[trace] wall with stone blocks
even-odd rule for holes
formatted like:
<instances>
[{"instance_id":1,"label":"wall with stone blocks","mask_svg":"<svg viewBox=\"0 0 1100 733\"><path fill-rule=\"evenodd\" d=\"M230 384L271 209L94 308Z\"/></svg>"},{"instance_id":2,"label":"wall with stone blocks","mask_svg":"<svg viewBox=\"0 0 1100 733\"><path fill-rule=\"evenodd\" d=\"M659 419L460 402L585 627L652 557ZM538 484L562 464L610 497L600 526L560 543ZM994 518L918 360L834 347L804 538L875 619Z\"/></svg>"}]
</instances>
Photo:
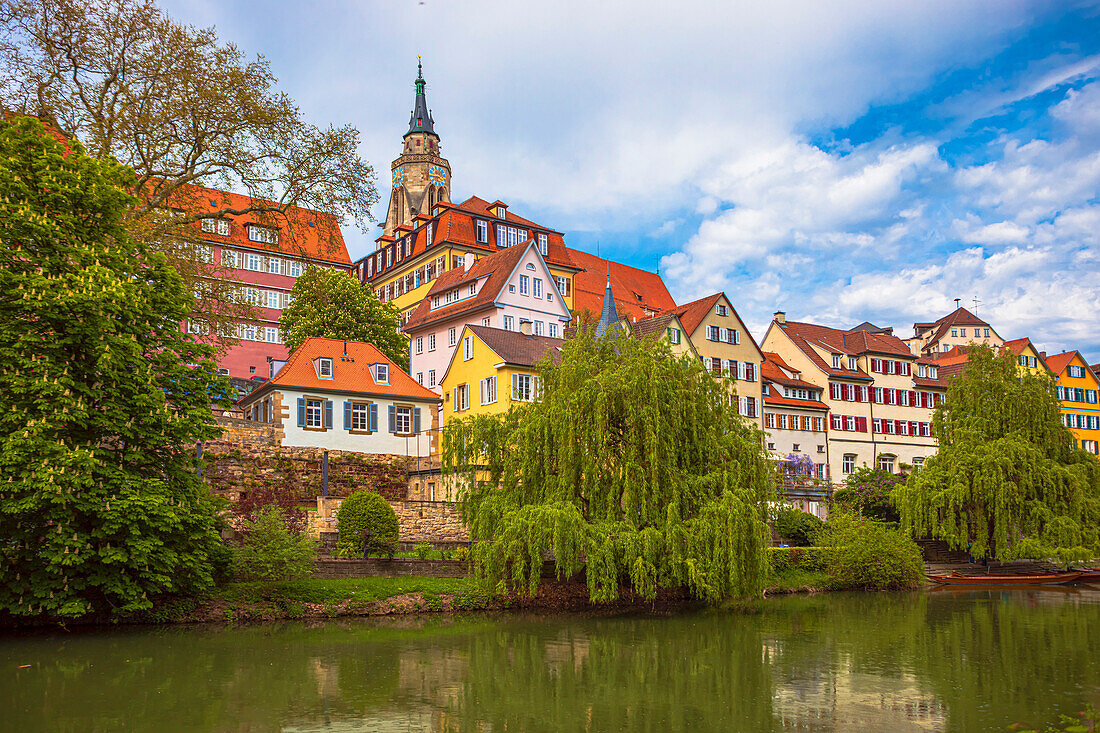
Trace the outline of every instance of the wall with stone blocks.
<instances>
[{"instance_id":1,"label":"wall with stone blocks","mask_svg":"<svg viewBox=\"0 0 1100 733\"><path fill-rule=\"evenodd\" d=\"M396 514L399 526L399 543L403 546L414 545L420 542L429 542L441 548L448 548L468 543L469 535L456 504L448 502L413 501L388 499ZM307 531L315 537L323 533L334 533L338 531L336 514L342 499L317 497L317 509L307 514Z\"/></svg>"},{"instance_id":2,"label":"wall with stone blocks","mask_svg":"<svg viewBox=\"0 0 1100 733\"><path fill-rule=\"evenodd\" d=\"M461 578L467 575L467 563L456 560L427 560L398 558L390 559L363 559L332 558L320 559L316 562L313 576L319 578L423 576L447 578Z\"/></svg>"}]
</instances>

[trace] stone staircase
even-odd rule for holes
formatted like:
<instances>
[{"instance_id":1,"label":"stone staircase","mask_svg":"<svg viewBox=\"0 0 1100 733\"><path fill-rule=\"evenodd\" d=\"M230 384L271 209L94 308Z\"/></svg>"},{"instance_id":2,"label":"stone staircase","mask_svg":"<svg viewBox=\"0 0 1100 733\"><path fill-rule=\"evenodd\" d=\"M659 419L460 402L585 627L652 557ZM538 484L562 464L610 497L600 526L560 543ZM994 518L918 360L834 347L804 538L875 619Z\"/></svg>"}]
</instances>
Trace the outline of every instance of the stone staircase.
<instances>
[{"instance_id":1,"label":"stone staircase","mask_svg":"<svg viewBox=\"0 0 1100 733\"><path fill-rule=\"evenodd\" d=\"M965 552L950 549L946 541L936 540L917 540L918 547L920 546L925 563L930 564L969 564L969 555Z\"/></svg>"}]
</instances>

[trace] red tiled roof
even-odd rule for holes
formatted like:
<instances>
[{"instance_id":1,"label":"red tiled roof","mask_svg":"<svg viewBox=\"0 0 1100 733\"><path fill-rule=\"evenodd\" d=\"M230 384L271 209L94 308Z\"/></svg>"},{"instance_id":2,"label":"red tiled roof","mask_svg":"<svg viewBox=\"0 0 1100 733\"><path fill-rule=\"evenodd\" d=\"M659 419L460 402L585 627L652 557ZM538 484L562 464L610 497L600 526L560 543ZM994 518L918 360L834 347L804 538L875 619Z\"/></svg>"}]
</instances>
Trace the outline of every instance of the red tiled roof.
<instances>
[{"instance_id":1,"label":"red tiled roof","mask_svg":"<svg viewBox=\"0 0 1100 733\"><path fill-rule=\"evenodd\" d=\"M960 307L951 313L929 324L919 323L914 323L914 329L938 327L935 333L926 344L930 345L936 343L942 338L951 326L978 326L989 327L988 323L980 319L964 308Z\"/></svg>"},{"instance_id":2,"label":"red tiled roof","mask_svg":"<svg viewBox=\"0 0 1100 733\"><path fill-rule=\"evenodd\" d=\"M1075 355L1079 355L1078 351L1075 350L1045 357L1046 364L1054 373L1056 377L1061 375L1062 373L1070 363Z\"/></svg>"},{"instance_id":3,"label":"red tiled roof","mask_svg":"<svg viewBox=\"0 0 1100 733\"><path fill-rule=\"evenodd\" d=\"M439 401L439 396L418 383L373 345L365 342L347 341L347 353L354 361L343 361L345 341L318 337L311 337L291 353L286 363L276 375L257 390L264 389L269 385L365 394L376 394L422 400ZM313 361L321 356L333 358L333 379L322 379L318 375ZM389 384L375 382L370 366L377 363L389 364Z\"/></svg>"},{"instance_id":4,"label":"red tiled roof","mask_svg":"<svg viewBox=\"0 0 1100 733\"><path fill-rule=\"evenodd\" d=\"M672 321L676 318L675 314L667 314L640 319L630 325L631 334L637 338L651 337L658 338L664 335Z\"/></svg>"},{"instance_id":5,"label":"red tiled roof","mask_svg":"<svg viewBox=\"0 0 1100 733\"><path fill-rule=\"evenodd\" d=\"M71 141L56 125L52 120L45 118L13 111L9 110L4 110L3 115L5 121L14 123L18 117L26 117L34 120L40 123L48 134L63 145L66 149L63 157L68 155L71 145Z\"/></svg>"},{"instance_id":6,"label":"red tiled roof","mask_svg":"<svg viewBox=\"0 0 1100 733\"><path fill-rule=\"evenodd\" d=\"M618 316L637 320L674 310L676 305L659 275L626 265L601 258L583 251L566 249L566 253L576 267L584 269L574 276L574 313L579 314L588 311L592 320L598 319L602 311L607 278L610 274L612 292Z\"/></svg>"},{"instance_id":7,"label":"red tiled roof","mask_svg":"<svg viewBox=\"0 0 1100 733\"><path fill-rule=\"evenodd\" d=\"M828 406L820 401L811 401L787 398L781 395L775 394L774 390L769 389L768 394L763 395L763 400L766 405L801 408L806 409L827 410Z\"/></svg>"},{"instance_id":8,"label":"red tiled roof","mask_svg":"<svg viewBox=\"0 0 1100 733\"><path fill-rule=\"evenodd\" d=\"M818 344L828 352L854 356L862 352L856 350L856 343L850 348L845 342L846 332L814 324L787 321L783 323L776 323L800 350L820 369L830 376L844 379L871 380L870 376L860 368L854 371L846 369L837 369L821 358L810 344ZM907 357L915 358L902 342L901 348ZM901 343L896 337L874 336L880 339L893 339ZM860 335L867 336L866 332L859 332Z\"/></svg>"},{"instance_id":9,"label":"red tiled roof","mask_svg":"<svg viewBox=\"0 0 1100 733\"><path fill-rule=\"evenodd\" d=\"M473 333L489 348L508 364L520 366L535 366L549 353L552 358L557 349L565 343L563 339L524 334L520 332L476 325L465 326Z\"/></svg>"},{"instance_id":10,"label":"red tiled roof","mask_svg":"<svg viewBox=\"0 0 1100 733\"><path fill-rule=\"evenodd\" d=\"M508 279L532 244L525 246L516 246L504 249L479 259L467 271L463 268L455 268L446 271L435 280L427 295L414 309L403 330L407 333L436 322L491 307L496 298L506 285ZM489 278L473 297L458 301L433 310L431 306L432 296L440 294L466 283L473 282L485 277Z\"/></svg>"},{"instance_id":11,"label":"red tiled roof","mask_svg":"<svg viewBox=\"0 0 1100 733\"><path fill-rule=\"evenodd\" d=\"M338 221L333 215L291 205L284 214L270 214L262 219L257 212L243 215L227 214L223 217L231 221L230 236L225 236L202 231L201 237L213 243L230 245L315 259L347 265L351 263ZM241 209L254 204L249 196L199 186L191 186L180 190L172 198L170 205L190 211L215 210L226 208ZM251 241L248 237L247 227L251 224L279 229L278 244ZM197 222L192 225L201 231L201 223ZM256 199L254 203L271 203Z\"/></svg>"},{"instance_id":12,"label":"red tiled roof","mask_svg":"<svg viewBox=\"0 0 1100 733\"><path fill-rule=\"evenodd\" d=\"M675 311L689 334L694 334L702 321L714 308L717 302L722 298L723 294L719 292L677 307Z\"/></svg>"}]
</instances>

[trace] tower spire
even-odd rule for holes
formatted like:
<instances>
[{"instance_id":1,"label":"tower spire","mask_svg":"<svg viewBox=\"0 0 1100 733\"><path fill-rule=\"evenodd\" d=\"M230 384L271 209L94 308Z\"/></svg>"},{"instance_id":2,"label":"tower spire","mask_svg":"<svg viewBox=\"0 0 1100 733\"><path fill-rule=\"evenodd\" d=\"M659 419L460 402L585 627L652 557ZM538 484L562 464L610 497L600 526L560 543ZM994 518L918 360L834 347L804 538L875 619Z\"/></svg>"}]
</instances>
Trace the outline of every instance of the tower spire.
<instances>
[{"instance_id":1,"label":"tower spire","mask_svg":"<svg viewBox=\"0 0 1100 733\"><path fill-rule=\"evenodd\" d=\"M436 134L434 130L434 122L426 103L425 88L425 82L422 72L422 61L418 55L418 74L415 84L416 93L414 105L410 118L409 130L404 136L420 133Z\"/></svg>"},{"instance_id":2,"label":"tower spire","mask_svg":"<svg viewBox=\"0 0 1100 733\"><path fill-rule=\"evenodd\" d=\"M609 271L607 276L601 316L596 326L595 334L598 337L611 328L619 321L611 285Z\"/></svg>"}]
</instances>

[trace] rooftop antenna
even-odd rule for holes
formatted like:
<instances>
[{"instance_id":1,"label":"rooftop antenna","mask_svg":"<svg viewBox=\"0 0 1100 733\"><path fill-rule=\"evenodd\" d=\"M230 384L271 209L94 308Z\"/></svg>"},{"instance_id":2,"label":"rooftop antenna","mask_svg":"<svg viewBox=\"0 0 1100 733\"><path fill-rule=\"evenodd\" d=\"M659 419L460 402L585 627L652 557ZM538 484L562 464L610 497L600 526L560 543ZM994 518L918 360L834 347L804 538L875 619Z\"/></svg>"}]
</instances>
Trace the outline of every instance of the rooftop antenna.
<instances>
[{"instance_id":1,"label":"rooftop antenna","mask_svg":"<svg viewBox=\"0 0 1100 733\"><path fill-rule=\"evenodd\" d=\"M976 315L978 311L978 307L980 306L981 302L977 296L976 295L973 299L974 314Z\"/></svg>"}]
</instances>

